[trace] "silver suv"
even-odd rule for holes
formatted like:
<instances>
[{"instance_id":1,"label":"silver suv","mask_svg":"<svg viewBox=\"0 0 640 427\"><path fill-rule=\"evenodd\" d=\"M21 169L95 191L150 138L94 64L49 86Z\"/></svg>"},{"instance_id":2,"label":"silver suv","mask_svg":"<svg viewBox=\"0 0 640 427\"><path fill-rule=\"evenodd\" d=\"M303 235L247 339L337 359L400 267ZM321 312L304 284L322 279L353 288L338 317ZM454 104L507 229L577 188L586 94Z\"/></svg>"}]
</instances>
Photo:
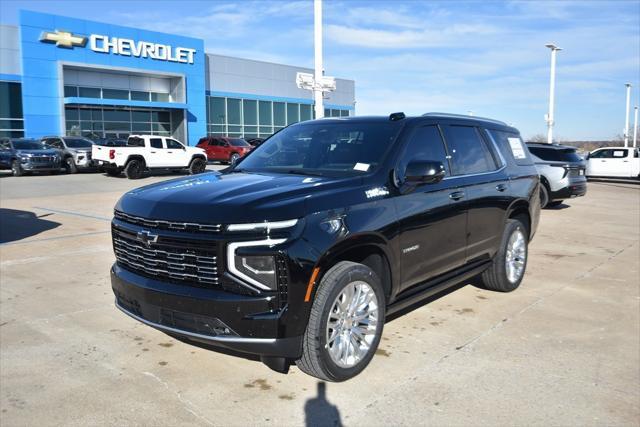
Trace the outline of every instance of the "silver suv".
<instances>
[{"instance_id":1,"label":"silver suv","mask_svg":"<svg viewBox=\"0 0 640 427\"><path fill-rule=\"evenodd\" d=\"M94 144L91 140L81 137L66 136L62 137L54 136L42 137L43 144L48 148L57 149L61 151L62 163L67 173L76 173L81 169L94 168L98 166L93 162L91 157L92 153L92 148Z\"/></svg>"},{"instance_id":2,"label":"silver suv","mask_svg":"<svg viewBox=\"0 0 640 427\"><path fill-rule=\"evenodd\" d=\"M541 208L558 206L566 199L583 196L587 193L587 182L585 174L586 166L585 160L577 154L575 147L556 144L538 143L526 143L534 161L536 168L540 176L540 198Z\"/></svg>"}]
</instances>

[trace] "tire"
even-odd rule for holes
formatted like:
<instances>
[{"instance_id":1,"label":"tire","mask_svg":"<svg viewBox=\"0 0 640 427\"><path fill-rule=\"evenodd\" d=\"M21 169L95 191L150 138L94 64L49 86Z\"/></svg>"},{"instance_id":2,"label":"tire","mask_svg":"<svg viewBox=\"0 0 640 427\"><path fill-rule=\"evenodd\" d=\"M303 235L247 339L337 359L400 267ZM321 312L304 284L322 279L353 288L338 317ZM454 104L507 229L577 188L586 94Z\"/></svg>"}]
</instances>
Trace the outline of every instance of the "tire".
<instances>
[{"instance_id":1,"label":"tire","mask_svg":"<svg viewBox=\"0 0 640 427\"><path fill-rule=\"evenodd\" d=\"M203 173L206 169L207 162L203 159L198 157L199 158L194 158L190 163L189 167L188 168L189 173L192 175Z\"/></svg>"},{"instance_id":2,"label":"tire","mask_svg":"<svg viewBox=\"0 0 640 427\"><path fill-rule=\"evenodd\" d=\"M494 257L492 264L489 268L482 273L481 278L483 284L486 289L501 292L510 292L518 288L525 274L528 257L528 236L527 229L519 219L508 219L506 225L503 235L500 248ZM508 257L514 260L516 264L521 266L520 274L510 275L507 267L508 261ZM517 239L522 237L522 249L515 250L515 257L512 250L510 255L508 249L514 238ZM520 258L520 262L516 262L514 258Z\"/></svg>"},{"instance_id":3,"label":"tire","mask_svg":"<svg viewBox=\"0 0 640 427\"><path fill-rule=\"evenodd\" d=\"M127 163L124 169L125 174L128 179L138 179L142 176L144 169L144 162L137 159L130 159Z\"/></svg>"},{"instance_id":4,"label":"tire","mask_svg":"<svg viewBox=\"0 0 640 427\"><path fill-rule=\"evenodd\" d=\"M240 159L240 155L236 153L233 153L230 157L228 164L232 166L235 166L236 162Z\"/></svg>"},{"instance_id":5,"label":"tire","mask_svg":"<svg viewBox=\"0 0 640 427\"><path fill-rule=\"evenodd\" d=\"M121 175L122 171L120 168L114 167L116 168L104 168L104 170L109 176L116 177Z\"/></svg>"},{"instance_id":6,"label":"tire","mask_svg":"<svg viewBox=\"0 0 640 427\"><path fill-rule=\"evenodd\" d=\"M78 169L73 158L74 157L67 157L64 161L64 167L67 173L71 174L75 174L78 173Z\"/></svg>"},{"instance_id":7,"label":"tire","mask_svg":"<svg viewBox=\"0 0 640 427\"><path fill-rule=\"evenodd\" d=\"M320 283L313 302L308 323L303 339L303 350L302 355L296 362L297 366L304 372L321 380L339 382L347 380L359 374L368 364L372 358L379 344L384 324L386 303L383 287L377 275L368 266L348 261L344 261L336 264L325 274ZM343 359L347 362L341 367L334 359L339 348L340 338L349 336L347 350L353 348L351 338L361 345L363 341L348 331L354 326L347 323L344 336L337 332L339 328L343 328L339 315L331 317L336 328L329 327L330 314L335 313L339 303L338 298L347 297L342 293L347 291L350 286L356 295L370 296L373 300L365 307L371 310L371 316L368 320L375 324L375 328L365 335L369 347L354 360ZM330 328L336 334L331 350L327 345ZM360 321L357 330L362 331L364 322ZM366 294L357 294L358 287ZM375 307L371 304L375 299ZM343 360L338 356L339 361Z\"/></svg>"},{"instance_id":8,"label":"tire","mask_svg":"<svg viewBox=\"0 0 640 427\"><path fill-rule=\"evenodd\" d=\"M12 175L17 177L25 175L24 174L24 172L20 164L20 161L18 160L13 160L12 163Z\"/></svg>"},{"instance_id":9,"label":"tire","mask_svg":"<svg viewBox=\"0 0 640 427\"><path fill-rule=\"evenodd\" d=\"M549 191L546 186L545 184L541 183L540 186L540 205L541 209L542 209L546 208L549 202Z\"/></svg>"},{"instance_id":10,"label":"tire","mask_svg":"<svg viewBox=\"0 0 640 427\"><path fill-rule=\"evenodd\" d=\"M561 200L557 201L549 202L547 205L547 207L556 207L562 204L563 202L563 200Z\"/></svg>"}]
</instances>

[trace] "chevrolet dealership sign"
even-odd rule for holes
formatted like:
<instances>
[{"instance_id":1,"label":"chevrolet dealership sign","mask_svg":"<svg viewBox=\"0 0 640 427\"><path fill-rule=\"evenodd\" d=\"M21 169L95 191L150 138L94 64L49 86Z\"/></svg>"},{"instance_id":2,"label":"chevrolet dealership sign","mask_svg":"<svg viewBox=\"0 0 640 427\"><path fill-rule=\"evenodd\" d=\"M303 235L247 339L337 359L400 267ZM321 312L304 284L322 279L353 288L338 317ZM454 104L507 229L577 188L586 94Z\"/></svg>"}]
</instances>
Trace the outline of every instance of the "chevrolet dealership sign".
<instances>
[{"instance_id":1,"label":"chevrolet dealership sign","mask_svg":"<svg viewBox=\"0 0 640 427\"><path fill-rule=\"evenodd\" d=\"M144 41L135 41L131 39L112 37L92 33L89 37L89 48L94 52L153 59L163 61L193 64L196 49L172 46ZM58 46L71 49L75 46L82 47L86 45L87 37L75 35L69 32L57 30L54 32L43 32L40 38L41 42L54 43Z\"/></svg>"}]
</instances>

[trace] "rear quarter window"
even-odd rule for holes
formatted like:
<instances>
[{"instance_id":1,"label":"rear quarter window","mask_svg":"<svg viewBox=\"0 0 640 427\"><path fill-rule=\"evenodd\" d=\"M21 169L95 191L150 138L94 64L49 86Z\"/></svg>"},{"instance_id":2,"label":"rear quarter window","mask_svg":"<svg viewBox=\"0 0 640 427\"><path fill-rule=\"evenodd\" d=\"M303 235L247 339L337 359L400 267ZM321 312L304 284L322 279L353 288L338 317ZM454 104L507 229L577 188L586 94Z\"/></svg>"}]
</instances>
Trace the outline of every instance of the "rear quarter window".
<instances>
[{"instance_id":1,"label":"rear quarter window","mask_svg":"<svg viewBox=\"0 0 640 427\"><path fill-rule=\"evenodd\" d=\"M571 148L564 149L540 147L531 146L529 149L531 153L542 160L546 161L563 162L580 162L582 159L577 153L575 149Z\"/></svg>"},{"instance_id":2,"label":"rear quarter window","mask_svg":"<svg viewBox=\"0 0 640 427\"><path fill-rule=\"evenodd\" d=\"M510 161L520 166L529 166L534 164L531 154L528 148L521 138L519 133L492 129L487 129L486 132L495 143L505 160Z\"/></svg>"}]
</instances>

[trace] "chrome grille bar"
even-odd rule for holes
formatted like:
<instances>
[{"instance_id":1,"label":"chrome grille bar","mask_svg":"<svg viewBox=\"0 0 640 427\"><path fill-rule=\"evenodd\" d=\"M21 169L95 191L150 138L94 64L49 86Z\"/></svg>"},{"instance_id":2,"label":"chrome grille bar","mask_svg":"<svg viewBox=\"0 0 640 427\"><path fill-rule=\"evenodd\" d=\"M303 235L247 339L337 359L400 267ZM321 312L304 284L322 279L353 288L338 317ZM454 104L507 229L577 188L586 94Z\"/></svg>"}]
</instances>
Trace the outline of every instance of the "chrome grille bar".
<instances>
[{"instance_id":1,"label":"chrome grille bar","mask_svg":"<svg viewBox=\"0 0 640 427\"><path fill-rule=\"evenodd\" d=\"M216 233L220 232L222 227L220 224L205 224L186 222L181 222L161 220L154 220L127 214L117 210L113 212L115 218L124 222L154 228L179 231L196 231Z\"/></svg>"}]
</instances>

